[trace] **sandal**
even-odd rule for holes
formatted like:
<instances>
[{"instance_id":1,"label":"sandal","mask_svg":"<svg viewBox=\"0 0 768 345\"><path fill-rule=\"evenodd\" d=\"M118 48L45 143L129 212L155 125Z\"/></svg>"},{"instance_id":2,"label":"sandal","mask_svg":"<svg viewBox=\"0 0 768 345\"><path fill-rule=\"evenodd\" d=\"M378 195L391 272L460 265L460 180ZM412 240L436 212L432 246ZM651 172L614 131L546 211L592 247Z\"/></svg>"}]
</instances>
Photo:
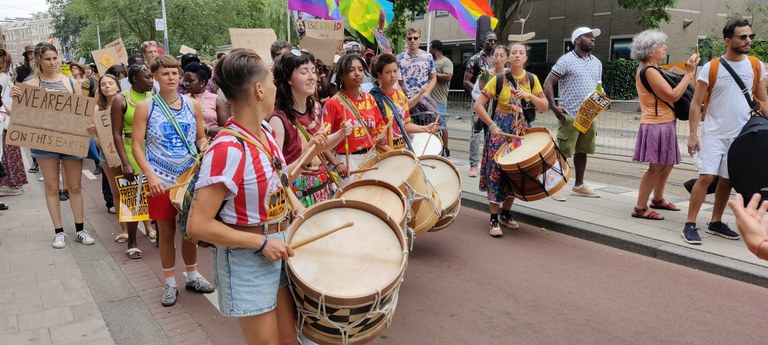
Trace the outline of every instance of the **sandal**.
<instances>
[{"instance_id":1,"label":"sandal","mask_svg":"<svg viewBox=\"0 0 768 345\"><path fill-rule=\"evenodd\" d=\"M157 233L155 229L150 227L151 231L149 231L146 229L144 230L147 230L147 237L152 240L156 240L157 238Z\"/></svg>"},{"instance_id":2,"label":"sandal","mask_svg":"<svg viewBox=\"0 0 768 345\"><path fill-rule=\"evenodd\" d=\"M142 252L139 248L135 247L134 248L130 248L125 251L126 255L131 259L141 259L142 257Z\"/></svg>"},{"instance_id":3,"label":"sandal","mask_svg":"<svg viewBox=\"0 0 768 345\"><path fill-rule=\"evenodd\" d=\"M634 211L631 215L632 217L637 218L641 218L655 220L664 220L664 217L662 216L658 213L657 212L648 210L648 208L640 208L634 207Z\"/></svg>"},{"instance_id":4,"label":"sandal","mask_svg":"<svg viewBox=\"0 0 768 345\"><path fill-rule=\"evenodd\" d=\"M123 243L127 241L128 239L128 234L126 233L121 233L115 237L114 241L118 243Z\"/></svg>"},{"instance_id":5,"label":"sandal","mask_svg":"<svg viewBox=\"0 0 768 345\"><path fill-rule=\"evenodd\" d=\"M665 199L660 199L662 200L651 200L651 203L649 207L655 209L659 209L673 211L680 211L681 209L671 203L666 201Z\"/></svg>"}]
</instances>

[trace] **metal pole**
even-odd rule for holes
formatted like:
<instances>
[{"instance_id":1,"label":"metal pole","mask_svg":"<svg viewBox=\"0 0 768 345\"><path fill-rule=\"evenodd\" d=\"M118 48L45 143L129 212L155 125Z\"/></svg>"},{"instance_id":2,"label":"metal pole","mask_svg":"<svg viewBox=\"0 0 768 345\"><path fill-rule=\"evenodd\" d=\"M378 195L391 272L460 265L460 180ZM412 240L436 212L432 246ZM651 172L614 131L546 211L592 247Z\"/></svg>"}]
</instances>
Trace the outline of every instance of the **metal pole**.
<instances>
[{"instance_id":1,"label":"metal pole","mask_svg":"<svg viewBox=\"0 0 768 345\"><path fill-rule=\"evenodd\" d=\"M428 12L428 17L427 38L427 42L426 51L429 52L430 45L431 41L431 36L432 32L431 31L433 16L433 12Z\"/></svg>"},{"instance_id":2,"label":"metal pole","mask_svg":"<svg viewBox=\"0 0 768 345\"><path fill-rule=\"evenodd\" d=\"M287 9L287 42L289 42L290 44L291 38L291 32L290 34L291 28L291 10L289 9Z\"/></svg>"},{"instance_id":3,"label":"metal pole","mask_svg":"<svg viewBox=\"0 0 768 345\"><path fill-rule=\"evenodd\" d=\"M170 54L170 52L168 40L168 24L166 14L165 0L161 0L162 14L163 22L165 23L163 33L164 31L164 45L165 53Z\"/></svg>"},{"instance_id":4,"label":"metal pole","mask_svg":"<svg viewBox=\"0 0 768 345\"><path fill-rule=\"evenodd\" d=\"M121 32L121 27L120 23L121 21L119 12L117 12L117 23L118 37L120 38L122 37Z\"/></svg>"},{"instance_id":5,"label":"metal pole","mask_svg":"<svg viewBox=\"0 0 768 345\"><path fill-rule=\"evenodd\" d=\"M97 19L97 43L100 50L102 47L101 43L100 30L99 22Z\"/></svg>"}]
</instances>

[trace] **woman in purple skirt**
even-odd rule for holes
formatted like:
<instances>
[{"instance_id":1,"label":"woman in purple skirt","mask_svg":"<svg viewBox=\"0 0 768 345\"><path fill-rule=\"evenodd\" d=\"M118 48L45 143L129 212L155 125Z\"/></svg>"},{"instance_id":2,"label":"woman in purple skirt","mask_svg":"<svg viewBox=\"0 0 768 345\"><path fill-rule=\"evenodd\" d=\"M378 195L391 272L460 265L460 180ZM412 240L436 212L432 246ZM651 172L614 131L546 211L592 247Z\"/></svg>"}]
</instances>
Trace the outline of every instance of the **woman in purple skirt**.
<instances>
[{"instance_id":1,"label":"woman in purple skirt","mask_svg":"<svg viewBox=\"0 0 768 345\"><path fill-rule=\"evenodd\" d=\"M659 65L666 57L667 49L667 35L659 30L654 29L644 31L636 35L631 46L631 57L641 62L637 70L636 83L642 115L633 160L639 162L649 163L649 167L643 176L640 183L637 203L632 213L632 217L659 220L664 220L663 216L648 208L676 211L681 210L664 199L664 189L669 175L674 165L679 163L681 158L676 135L676 117L671 106L684 94L687 86L694 78L698 56L694 54L687 62L685 74L681 82L674 89L669 85L662 75ZM641 81L641 73L643 73L652 90L645 89ZM652 191L654 195L650 205L647 203Z\"/></svg>"}]
</instances>

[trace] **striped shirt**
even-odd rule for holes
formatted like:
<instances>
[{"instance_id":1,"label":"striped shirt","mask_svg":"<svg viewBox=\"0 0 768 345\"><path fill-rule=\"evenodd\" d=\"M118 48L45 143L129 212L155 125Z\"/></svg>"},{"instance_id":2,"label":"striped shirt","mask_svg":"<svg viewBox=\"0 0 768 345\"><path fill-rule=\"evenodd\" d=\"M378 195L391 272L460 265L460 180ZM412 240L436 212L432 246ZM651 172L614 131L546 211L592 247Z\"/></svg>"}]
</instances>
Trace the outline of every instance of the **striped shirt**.
<instances>
[{"instance_id":1,"label":"striped shirt","mask_svg":"<svg viewBox=\"0 0 768 345\"><path fill-rule=\"evenodd\" d=\"M288 173L285 160L274 137L273 131L267 122L263 122L262 127L268 142L266 148L272 157L277 157L282 165L282 171L276 169L266 154L246 140L241 144L236 136L223 131L216 137L203 158L196 187L198 189L221 182L228 190L223 207L219 215L224 223L236 225L253 225L281 218L288 210L279 174ZM254 142L261 143L254 135L234 121L230 119L226 128L237 132Z\"/></svg>"}]
</instances>

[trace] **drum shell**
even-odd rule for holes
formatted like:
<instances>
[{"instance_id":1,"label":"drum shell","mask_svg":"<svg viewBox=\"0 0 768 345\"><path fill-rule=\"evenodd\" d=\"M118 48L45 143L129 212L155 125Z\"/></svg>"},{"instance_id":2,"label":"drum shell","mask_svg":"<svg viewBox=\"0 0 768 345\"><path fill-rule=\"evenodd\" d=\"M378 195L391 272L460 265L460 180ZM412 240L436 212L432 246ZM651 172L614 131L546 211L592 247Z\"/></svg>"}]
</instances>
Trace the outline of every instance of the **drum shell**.
<instances>
[{"instance_id":1,"label":"drum shell","mask_svg":"<svg viewBox=\"0 0 768 345\"><path fill-rule=\"evenodd\" d=\"M440 216L440 200L435 191L426 183L426 179L420 164L414 153L406 150L393 150L379 155L368 161L363 164L363 168L368 168L375 167L381 162L391 157L402 155L408 156L414 163L412 170L406 176L405 180L397 182L397 187L408 197L410 192L407 186L409 186L414 192L431 198L432 202L423 198L415 199L410 203L412 220L407 224L414 229L414 232L418 235L428 232L438 220ZM356 180L377 179L377 174L385 174L388 172L381 170L365 172L358 176ZM384 181L390 183L394 183L394 181ZM435 203L434 208L431 203Z\"/></svg>"},{"instance_id":2,"label":"drum shell","mask_svg":"<svg viewBox=\"0 0 768 345\"><path fill-rule=\"evenodd\" d=\"M455 218L453 215L457 214L461 204L461 175L456 166L449 160L441 156L434 155L432 156L424 156L420 158L420 162L428 165L443 164L451 168L453 171L459 183L455 186L448 185L447 188L455 188L459 191L456 200L451 201L449 199L443 200L444 198L440 197L440 200L442 208L440 217L433 227L428 231L432 232L444 229L454 222ZM424 166L425 175L429 182L430 178L429 167ZM439 195L441 190L437 187L435 187ZM450 201L451 204L445 204Z\"/></svg>"},{"instance_id":3,"label":"drum shell","mask_svg":"<svg viewBox=\"0 0 768 345\"><path fill-rule=\"evenodd\" d=\"M291 259L288 259L286 269L298 307L315 312L324 292L325 309L332 317L333 321L342 323L346 321L350 324L366 317L366 313L375 305L377 295L374 289L369 293L348 297L336 295L315 289L294 272ZM399 225L385 212L365 202L354 200L337 199L322 202L310 207L299 218L295 219L289 228L288 244L292 242L296 232L306 220L319 213L330 209L352 208L365 211L375 216L386 223L393 231L403 252L398 274L384 286L378 288L381 292L382 304L391 303L396 303L397 289L402 282L407 264L407 253L405 236L399 229ZM342 339L340 333L331 325L317 317L307 316L306 324L303 325L303 334L312 340L321 344L340 344ZM364 329L350 333L350 344L363 343L371 340L387 326L386 317L378 313L366 322Z\"/></svg>"},{"instance_id":4,"label":"drum shell","mask_svg":"<svg viewBox=\"0 0 768 345\"><path fill-rule=\"evenodd\" d=\"M169 196L172 205L176 208L178 212L182 213L182 207L185 195L190 181L194 178L195 174L198 170L200 162L196 161L191 167L186 170L177 178L175 183L175 187L169 189Z\"/></svg>"}]
</instances>

